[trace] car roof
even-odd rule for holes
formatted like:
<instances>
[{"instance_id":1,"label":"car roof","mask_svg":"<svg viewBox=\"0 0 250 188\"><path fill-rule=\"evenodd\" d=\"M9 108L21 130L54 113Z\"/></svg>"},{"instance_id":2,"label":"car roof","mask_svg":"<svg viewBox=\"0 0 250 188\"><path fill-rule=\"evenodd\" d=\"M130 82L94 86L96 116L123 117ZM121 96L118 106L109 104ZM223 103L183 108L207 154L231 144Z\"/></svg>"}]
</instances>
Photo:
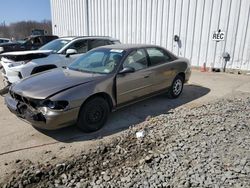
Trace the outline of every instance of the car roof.
<instances>
[{"instance_id":1,"label":"car roof","mask_svg":"<svg viewBox=\"0 0 250 188\"><path fill-rule=\"evenodd\" d=\"M101 46L97 48L96 48L92 50L99 49L114 49L127 51L143 48L159 48L163 49L169 53L172 57L177 58L179 57L177 56L170 51L163 47L157 45L147 44L113 44L115 45L111 45Z\"/></svg>"},{"instance_id":2,"label":"car roof","mask_svg":"<svg viewBox=\"0 0 250 188\"><path fill-rule=\"evenodd\" d=\"M110 45L98 47L99 48L114 49L127 50L140 48L151 47L160 47L156 45L146 44L116 44L114 45Z\"/></svg>"},{"instance_id":3,"label":"car roof","mask_svg":"<svg viewBox=\"0 0 250 188\"><path fill-rule=\"evenodd\" d=\"M11 40L8 38L0 38L2 40Z\"/></svg>"},{"instance_id":4,"label":"car roof","mask_svg":"<svg viewBox=\"0 0 250 188\"><path fill-rule=\"evenodd\" d=\"M65 37L60 37L60 39L72 40L81 39L104 39L117 41L118 39L113 38L109 36L63 36Z\"/></svg>"},{"instance_id":5,"label":"car roof","mask_svg":"<svg viewBox=\"0 0 250 188\"><path fill-rule=\"evenodd\" d=\"M55 35L31 35L26 38L42 37L59 37Z\"/></svg>"}]
</instances>

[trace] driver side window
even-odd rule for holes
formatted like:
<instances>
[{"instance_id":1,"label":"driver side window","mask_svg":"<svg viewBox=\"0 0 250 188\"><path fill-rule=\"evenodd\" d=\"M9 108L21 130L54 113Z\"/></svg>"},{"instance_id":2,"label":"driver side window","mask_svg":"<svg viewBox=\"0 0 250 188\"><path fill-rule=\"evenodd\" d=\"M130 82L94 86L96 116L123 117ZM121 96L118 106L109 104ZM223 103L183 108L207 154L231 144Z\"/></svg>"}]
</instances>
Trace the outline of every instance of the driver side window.
<instances>
[{"instance_id":1,"label":"driver side window","mask_svg":"<svg viewBox=\"0 0 250 188\"><path fill-rule=\"evenodd\" d=\"M140 70L146 68L147 68L147 60L146 55L144 50L140 49L136 50L135 50L130 53L127 57L123 64L123 68L126 67L131 67L135 69L135 71Z\"/></svg>"},{"instance_id":2,"label":"driver side window","mask_svg":"<svg viewBox=\"0 0 250 188\"><path fill-rule=\"evenodd\" d=\"M76 41L67 48L70 49L75 49L79 55L80 52L81 53L86 53L88 50L88 45L87 40L78 40L80 41Z\"/></svg>"}]
</instances>

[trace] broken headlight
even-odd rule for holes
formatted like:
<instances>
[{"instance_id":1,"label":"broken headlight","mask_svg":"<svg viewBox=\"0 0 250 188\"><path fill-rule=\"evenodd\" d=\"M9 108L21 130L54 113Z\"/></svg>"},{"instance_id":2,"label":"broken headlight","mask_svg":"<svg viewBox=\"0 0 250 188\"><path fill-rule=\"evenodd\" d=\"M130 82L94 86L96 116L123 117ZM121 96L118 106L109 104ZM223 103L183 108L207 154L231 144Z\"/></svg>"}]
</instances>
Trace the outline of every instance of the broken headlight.
<instances>
[{"instance_id":1,"label":"broken headlight","mask_svg":"<svg viewBox=\"0 0 250 188\"><path fill-rule=\"evenodd\" d=\"M44 103L45 106L51 109L57 110L61 110L65 109L68 105L69 104L68 101L56 101L46 100Z\"/></svg>"}]
</instances>

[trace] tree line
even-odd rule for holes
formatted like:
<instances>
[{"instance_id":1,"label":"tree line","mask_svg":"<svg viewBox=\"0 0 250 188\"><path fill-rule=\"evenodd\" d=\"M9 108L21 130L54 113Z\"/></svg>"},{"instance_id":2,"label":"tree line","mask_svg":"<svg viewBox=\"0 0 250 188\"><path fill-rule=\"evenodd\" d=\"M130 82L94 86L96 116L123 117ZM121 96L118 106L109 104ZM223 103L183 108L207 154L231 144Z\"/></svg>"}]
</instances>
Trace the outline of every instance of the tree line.
<instances>
[{"instance_id":1,"label":"tree line","mask_svg":"<svg viewBox=\"0 0 250 188\"><path fill-rule=\"evenodd\" d=\"M23 39L30 35L33 29L41 29L46 31L48 35L51 35L52 33L52 25L50 20L44 20L40 22L34 21L22 21L14 23L7 25L4 23L0 24L0 37L9 38L18 40L19 39Z\"/></svg>"}]
</instances>

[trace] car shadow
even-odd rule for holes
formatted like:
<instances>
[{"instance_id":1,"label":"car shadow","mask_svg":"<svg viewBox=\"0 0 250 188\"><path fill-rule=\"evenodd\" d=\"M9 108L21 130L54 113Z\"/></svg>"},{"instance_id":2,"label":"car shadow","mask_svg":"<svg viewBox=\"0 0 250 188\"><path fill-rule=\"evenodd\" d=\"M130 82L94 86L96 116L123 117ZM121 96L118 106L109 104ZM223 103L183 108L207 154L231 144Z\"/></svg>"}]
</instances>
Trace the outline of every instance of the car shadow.
<instances>
[{"instance_id":1,"label":"car shadow","mask_svg":"<svg viewBox=\"0 0 250 188\"><path fill-rule=\"evenodd\" d=\"M53 131L39 130L41 132L46 135L51 137L58 141L67 143L80 141L91 140L100 138L120 132L127 129L131 126L135 125L144 121L148 116L152 117L157 116L161 114L167 114L169 110L173 109L195 100L209 93L211 89L196 85L190 84L184 86L184 90L180 97L176 99L170 99L165 95L160 95L137 103L123 108L117 111L110 114L108 121L104 127L100 130L96 132L92 133L84 133L79 130L76 126L72 126Z\"/></svg>"}]
</instances>

